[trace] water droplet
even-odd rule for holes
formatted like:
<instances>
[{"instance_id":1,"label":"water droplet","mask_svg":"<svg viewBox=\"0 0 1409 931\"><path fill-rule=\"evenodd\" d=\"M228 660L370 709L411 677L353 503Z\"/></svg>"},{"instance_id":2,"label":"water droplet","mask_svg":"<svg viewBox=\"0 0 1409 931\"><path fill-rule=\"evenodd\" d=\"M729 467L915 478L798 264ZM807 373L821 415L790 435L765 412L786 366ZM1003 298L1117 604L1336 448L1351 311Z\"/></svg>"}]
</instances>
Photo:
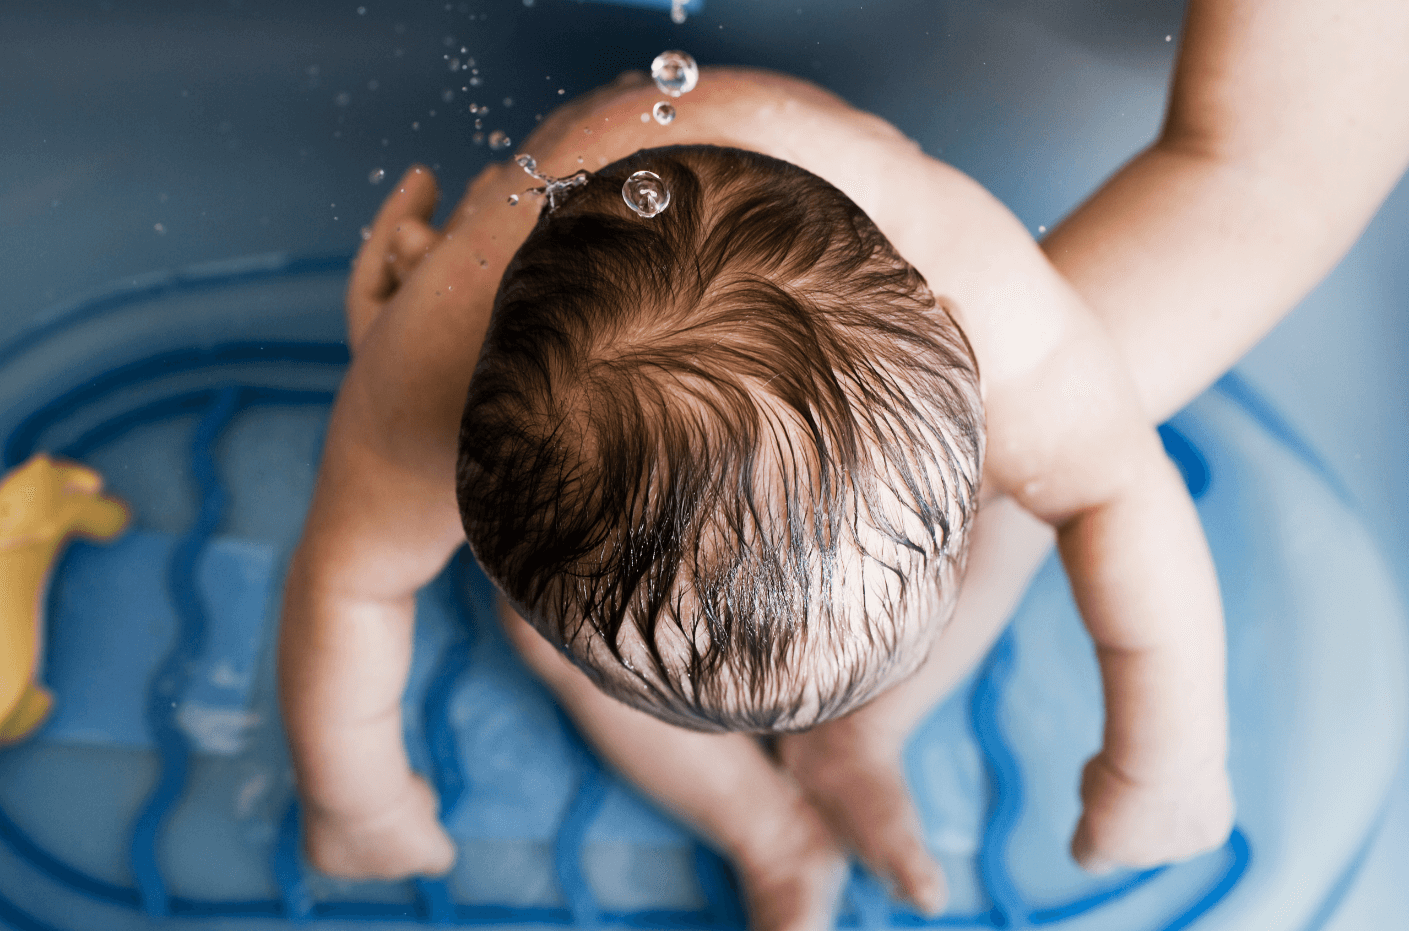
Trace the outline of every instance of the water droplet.
<instances>
[{"instance_id":1,"label":"water droplet","mask_svg":"<svg viewBox=\"0 0 1409 931\"><path fill-rule=\"evenodd\" d=\"M512 97L504 97L502 103L502 105L507 108L514 106L514 101Z\"/></svg>"},{"instance_id":2,"label":"water droplet","mask_svg":"<svg viewBox=\"0 0 1409 931\"><path fill-rule=\"evenodd\" d=\"M534 157L527 154L520 154L515 157L515 162L528 173L536 177L537 165Z\"/></svg>"},{"instance_id":3,"label":"water droplet","mask_svg":"<svg viewBox=\"0 0 1409 931\"><path fill-rule=\"evenodd\" d=\"M334 99L335 104L340 107L344 107L349 105L351 100L351 95L347 92L344 91L337 94Z\"/></svg>"},{"instance_id":4,"label":"water droplet","mask_svg":"<svg viewBox=\"0 0 1409 931\"><path fill-rule=\"evenodd\" d=\"M358 6L357 11L358 15L366 15L366 6Z\"/></svg>"},{"instance_id":5,"label":"water droplet","mask_svg":"<svg viewBox=\"0 0 1409 931\"><path fill-rule=\"evenodd\" d=\"M522 0L524 7L534 7L534 0Z\"/></svg>"},{"instance_id":6,"label":"water droplet","mask_svg":"<svg viewBox=\"0 0 1409 931\"><path fill-rule=\"evenodd\" d=\"M512 194L508 197L507 201L509 205L513 206L518 204L520 199L519 194Z\"/></svg>"},{"instance_id":7,"label":"water droplet","mask_svg":"<svg viewBox=\"0 0 1409 931\"><path fill-rule=\"evenodd\" d=\"M576 160L578 164L582 164L584 161L584 157L580 155L576 156Z\"/></svg>"},{"instance_id":8,"label":"water droplet","mask_svg":"<svg viewBox=\"0 0 1409 931\"><path fill-rule=\"evenodd\" d=\"M652 77L660 91L672 97L677 97L694 89L698 81L698 67L693 57L683 51L671 50L660 53L653 61L651 67Z\"/></svg>"},{"instance_id":9,"label":"water droplet","mask_svg":"<svg viewBox=\"0 0 1409 931\"><path fill-rule=\"evenodd\" d=\"M1166 35L1165 40L1167 42L1171 42L1172 40L1172 35Z\"/></svg>"},{"instance_id":10,"label":"water droplet","mask_svg":"<svg viewBox=\"0 0 1409 931\"><path fill-rule=\"evenodd\" d=\"M1038 230L1039 233L1045 233L1047 229L1045 225L1039 225Z\"/></svg>"},{"instance_id":11,"label":"water droplet","mask_svg":"<svg viewBox=\"0 0 1409 931\"><path fill-rule=\"evenodd\" d=\"M498 150L508 147L511 143L511 139L501 130L496 130L490 133L488 139L491 149Z\"/></svg>"},{"instance_id":12,"label":"water droplet","mask_svg":"<svg viewBox=\"0 0 1409 931\"><path fill-rule=\"evenodd\" d=\"M482 132L475 132L472 136L472 142L476 145L480 145L484 143L485 139L485 134Z\"/></svg>"},{"instance_id":13,"label":"water droplet","mask_svg":"<svg viewBox=\"0 0 1409 931\"><path fill-rule=\"evenodd\" d=\"M372 170L369 174L368 179L370 183L377 184L384 180L386 173L384 169L379 167Z\"/></svg>"},{"instance_id":14,"label":"water droplet","mask_svg":"<svg viewBox=\"0 0 1409 931\"><path fill-rule=\"evenodd\" d=\"M444 103L451 103L454 98L454 90L447 88L442 91L441 98Z\"/></svg>"},{"instance_id":15,"label":"water droplet","mask_svg":"<svg viewBox=\"0 0 1409 931\"><path fill-rule=\"evenodd\" d=\"M412 121L411 127L414 131L418 131L420 127L419 121Z\"/></svg>"},{"instance_id":16,"label":"water droplet","mask_svg":"<svg viewBox=\"0 0 1409 931\"><path fill-rule=\"evenodd\" d=\"M155 232L159 235L164 235L166 231L164 224L159 222L154 224L154 228Z\"/></svg>"},{"instance_id":17,"label":"water droplet","mask_svg":"<svg viewBox=\"0 0 1409 931\"><path fill-rule=\"evenodd\" d=\"M675 108L669 103L665 101L660 101L655 104L652 110L652 115L656 122L662 125L668 125L673 121L676 115Z\"/></svg>"},{"instance_id":18,"label":"water droplet","mask_svg":"<svg viewBox=\"0 0 1409 931\"><path fill-rule=\"evenodd\" d=\"M482 79L478 77L472 77L469 82L469 86L477 87L482 85Z\"/></svg>"},{"instance_id":19,"label":"water droplet","mask_svg":"<svg viewBox=\"0 0 1409 931\"><path fill-rule=\"evenodd\" d=\"M686 4L685 0L672 0L671 19L675 24L683 24L686 20L687 16L685 8Z\"/></svg>"},{"instance_id":20,"label":"water droplet","mask_svg":"<svg viewBox=\"0 0 1409 931\"><path fill-rule=\"evenodd\" d=\"M650 122L651 118L651 114L647 112L640 113L640 120L642 123L646 123Z\"/></svg>"},{"instance_id":21,"label":"water droplet","mask_svg":"<svg viewBox=\"0 0 1409 931\"><path fill-rule=\"evenodd\" d=\"M379 80L373 79L369 81L367 86L369 91L375 91L379 89Z\"/></svg>"},{"instance_id":22,"label":"water droplet","mask_svg":"<svg viewBox=\"0 0 1409 931\"><path fill-rule=\"evenodd\" d=\"M371 238L372 232L371 228L368 226L363 226L360 231L361 237L364 242Z\"/></svg>"},{"instance_id":23,"label":"water droplet","mask_svg":"<svg viewBox=\"0 0 1409 931\"><path fill-rule=\"evenodd\" d=\"M564 95L565 93L565 89L560 87L557 91L558 96L559 95Z\"/></svg>"},{"instance_id":24,"label":"water droplet","mask_svg":"<svg viewBox=\"0 0 1409 931\"><path fill-rule=\"evenodd\" d=\"M670 194L663 181L658 175L649 171L638 171L631 175L622 186L622 197L626 204L641 217L648 218L657 216L667 208L670 202Z\"/></svg>"}]
</instances>

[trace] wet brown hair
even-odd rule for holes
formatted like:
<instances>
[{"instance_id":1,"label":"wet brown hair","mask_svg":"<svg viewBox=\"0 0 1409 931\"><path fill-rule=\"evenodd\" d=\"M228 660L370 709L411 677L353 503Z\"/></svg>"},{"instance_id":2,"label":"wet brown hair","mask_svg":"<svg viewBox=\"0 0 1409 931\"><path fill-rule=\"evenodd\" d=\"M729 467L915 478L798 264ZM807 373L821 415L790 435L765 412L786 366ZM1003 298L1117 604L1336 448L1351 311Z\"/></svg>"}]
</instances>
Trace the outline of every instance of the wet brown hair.
<instances>
[{"instance_id":1,"label":"wet brown hair","mask_svg":"<svg viewBox=\"0 0 1409 931\"><path fill-rule=\"evenodd\" d=\"M900 653L917 616L947 618L959 580L981 472L983 426L976 364L963 332L858 205L824 180L786 162L738 149L693 146L644 150L601 170L541 218L504 273L463 416L457 474L458 499L467 537L480 562L518 610L609 693L674 723L707 730L779 731L803 728L856 707L897 667L915 664ZM625 178L643 168L659 174L672 195L668 209L651 219L636 216L621 199Z\"/></svg>"}]
</instances>

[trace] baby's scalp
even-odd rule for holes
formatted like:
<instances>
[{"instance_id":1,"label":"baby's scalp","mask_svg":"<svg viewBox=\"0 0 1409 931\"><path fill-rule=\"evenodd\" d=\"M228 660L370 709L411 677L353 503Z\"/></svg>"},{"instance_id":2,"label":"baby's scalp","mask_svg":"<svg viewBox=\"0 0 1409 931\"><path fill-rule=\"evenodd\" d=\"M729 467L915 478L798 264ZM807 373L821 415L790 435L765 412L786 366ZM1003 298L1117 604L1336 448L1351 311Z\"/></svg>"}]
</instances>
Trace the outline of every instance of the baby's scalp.
<instances>
[{"instance_id":1,"label":"baby's scalp","mask_svg":"<svg viewBox=\"0 0 1409 931\"><path fill-rule=\"evenodd\" d=\"M854 203L824 180L786 162L738 149L690 146L643 150L605 167L543 214L505 273L462 420L456 488L466 534L481 563L521 613L609 693L667 720L700 729L768 731L800 729L850 710L919 661L925 639L952 609L976 502L984 443L976 364L964 336L916 273ZM655 217L639 217L622 201L622 183L641 169L656 173L670 192L670 207Z\"/></svg>"}]
</instances>

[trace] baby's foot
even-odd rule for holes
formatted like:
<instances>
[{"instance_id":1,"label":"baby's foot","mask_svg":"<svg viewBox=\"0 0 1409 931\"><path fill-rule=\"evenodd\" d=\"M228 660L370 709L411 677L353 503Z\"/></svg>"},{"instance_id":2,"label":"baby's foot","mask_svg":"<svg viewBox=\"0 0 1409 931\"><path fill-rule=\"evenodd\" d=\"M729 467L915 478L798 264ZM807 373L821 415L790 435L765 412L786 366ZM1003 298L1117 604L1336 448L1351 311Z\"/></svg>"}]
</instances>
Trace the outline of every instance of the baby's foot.
<instances>
[{"instance_id":1,"label":"baby's foot","mask_svg":"<svg viewBox=\"0 0 1409 931\"><path fill-rule=\"evenodd\" d=\"M413 166L398 183L379 211L373 223L364 233L364 242L354 262L346 303L349 348L354 352L384 306L439 240L441 235L428 224L438 201L438 188L434 175L425 167Z\"/></svg>"},{"instance_id":2,"label":"baby's foot","mask_svg":"<svg viewBox=\"0 0 1409 931\"><path fill-rule=\"evenodd\" d=\"M750 931L829 931L833 926L839 899L849 874L848 859L827 825L811 805L799 797L797 808L765 832L766 840L754 850L736 855L735 861L742 884Z\"/></svg>"},{"instance_id":3,"label":"baby's foot","mask_svg":"<svg viewBox=\"0 0 1409 931\"><path fill-rule=\"evenodd\" d=\"M864 737L844 718L804 733L781 738L778 747L783 764L791 772L840 838L850 845L873 873L890 883L896 894L904 898L925 915L938 915L947 901L947 886L941 869L924 844L921 824L904 777L899 747L888 747Z\"/></svg>"}]
</instances>

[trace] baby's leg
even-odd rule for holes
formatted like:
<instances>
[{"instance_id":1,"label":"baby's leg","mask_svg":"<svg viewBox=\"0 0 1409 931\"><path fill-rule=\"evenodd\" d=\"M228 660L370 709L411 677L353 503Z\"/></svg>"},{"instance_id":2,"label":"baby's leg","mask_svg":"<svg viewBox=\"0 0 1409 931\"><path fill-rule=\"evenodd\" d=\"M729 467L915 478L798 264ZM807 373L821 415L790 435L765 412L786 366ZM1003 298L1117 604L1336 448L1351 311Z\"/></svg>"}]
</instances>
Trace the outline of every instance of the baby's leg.
<instances>
[{"instance_id":1,"label":"baby's leg","mask_svg":"<svg viewBox=\"0 0 1409 931\"><path fill-rule=\"evenodd\" d=\"M354 262L346 299L348 346L353 354L399 286L439 240L441 235L428 224L438 201L438 188L434 175L425 167L413 166L398 183L379 211Z\"/></svg>"},{"instance_id":2,"label":"baby's leg","mask_svg":"<svg viewBox=\"0 0 1409 931\"><path fill-rule=\"evenodd\" d=\"M778 740L781 760L827 818L833 830L860 856L870 869L923 912L935 913L943 907L947 892L941 869L925 845L922 827L905 778L901 757L911 732L988 651L1017 604L1042 557L1050 549L1052 532L1006 498L986 503L972 536L967 577L954 614L919 671L851 715Z\"/></svg>"},{"instance_id":3,"label":"baby's leg","mask_svg":"<svg viewBox=\"0 0 1409 931\"><path fill-rule=\"evenodd\" d=\"M627 706L606 695L523 620L506 607L500 607L507 633L529 666L549 685L598 752L628 779L713 842L736 865L742 882L752 931L829 931L847 871L847 859L824 821L795 784L771 762L752 738L742 734L706 734L675 727Z\"/></svg>"}]
</instances>

